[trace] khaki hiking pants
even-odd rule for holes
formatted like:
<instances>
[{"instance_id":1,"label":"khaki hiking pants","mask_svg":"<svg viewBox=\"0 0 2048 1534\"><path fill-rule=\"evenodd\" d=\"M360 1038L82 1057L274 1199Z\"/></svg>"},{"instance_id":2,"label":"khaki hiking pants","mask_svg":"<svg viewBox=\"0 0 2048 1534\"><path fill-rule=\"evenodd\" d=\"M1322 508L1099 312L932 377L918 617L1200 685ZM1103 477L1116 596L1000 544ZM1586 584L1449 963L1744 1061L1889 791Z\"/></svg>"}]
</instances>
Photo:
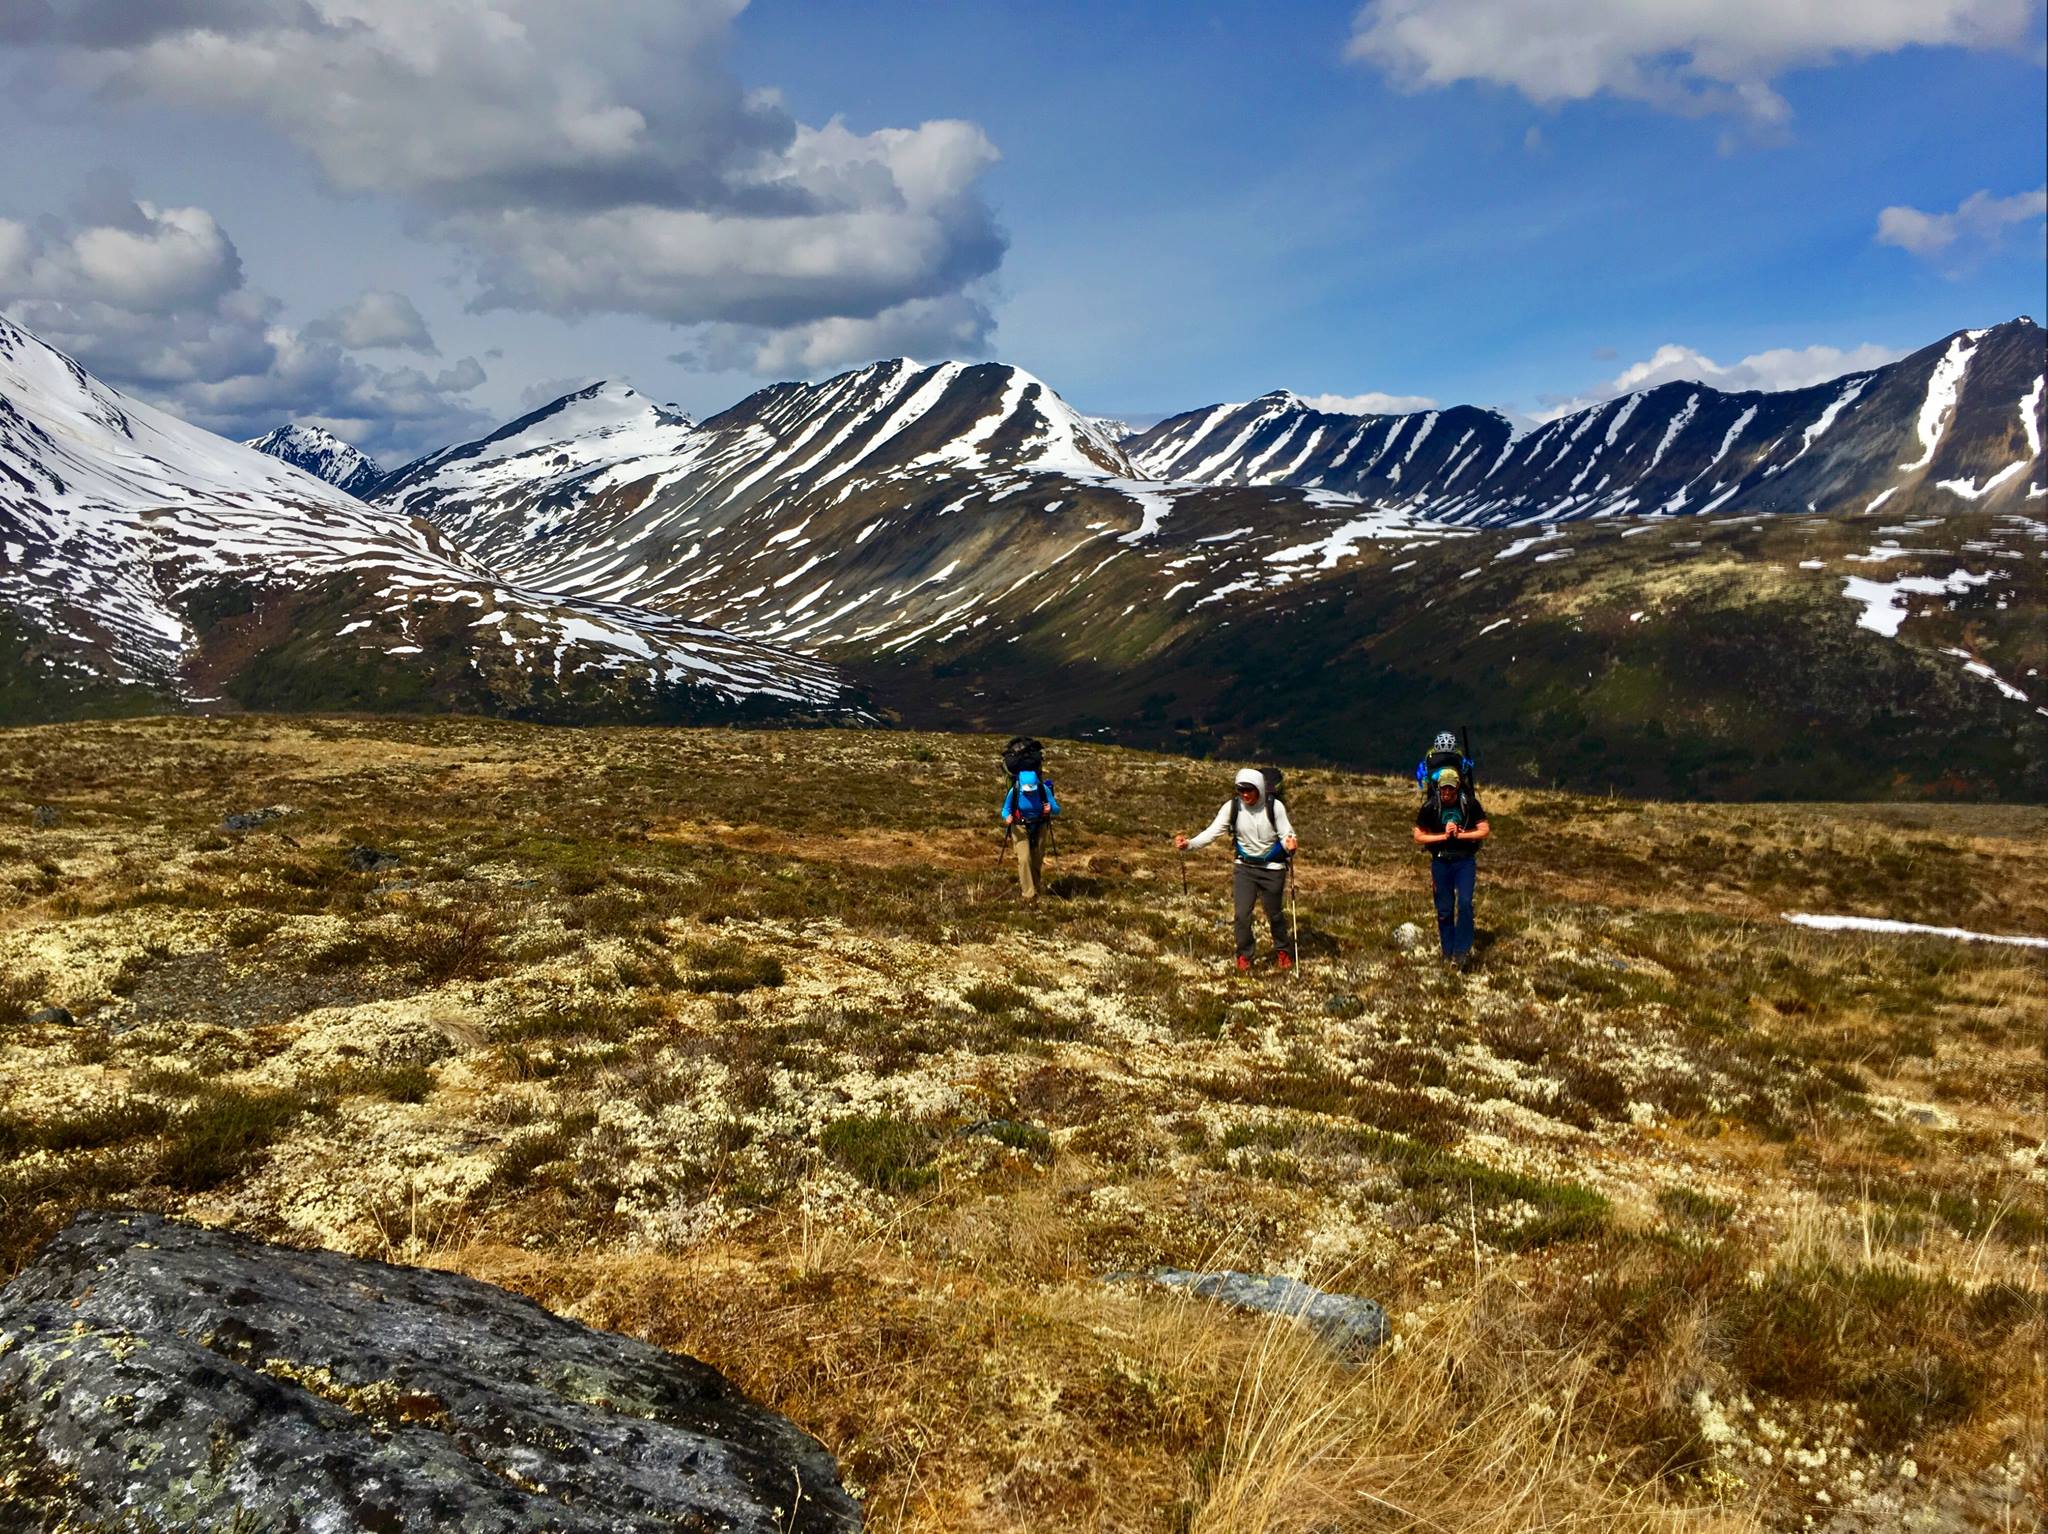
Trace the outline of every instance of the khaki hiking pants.
<instances>
[{"instance_id":1,"label":"khaki hiking pants","mask_svg":"<svg viewBox=\"0 0 2048 1534\"><path fill-rule=\"evenodd\" d=\"M1051 819L1047 818L1033 823L1020 824L1015 829L1014 841L1022 898L1027 901L1036 900L1044 891L1043 863Z\"/></svg>"}]
</instances>

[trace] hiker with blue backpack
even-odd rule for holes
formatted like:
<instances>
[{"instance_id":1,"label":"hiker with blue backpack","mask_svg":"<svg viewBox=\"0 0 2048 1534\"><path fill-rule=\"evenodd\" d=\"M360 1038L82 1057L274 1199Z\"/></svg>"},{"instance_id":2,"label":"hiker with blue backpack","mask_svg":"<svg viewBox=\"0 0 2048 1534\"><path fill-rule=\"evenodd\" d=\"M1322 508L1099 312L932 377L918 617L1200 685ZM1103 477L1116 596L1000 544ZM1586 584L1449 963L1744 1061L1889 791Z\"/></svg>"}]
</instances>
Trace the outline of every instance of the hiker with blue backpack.
<instances>
[{"instance_id":1,"label":"hiker with blue backpack","mask_svg":"<svg viewBox=\"0 0 2048 1534\"><path fill-rule=\"evenodd\" d=\"M1474 768L1454 736L1439 734L1423 766L1425 796L1415 819L1414 841L1430 852L1433 893L1442 957L1464 969L1472 967L1474 936L1474 904L1478 851L1491 832L1485 810L1477 798Z\"/></svg>"},{"instance_id":2,"label":"hiker with blue backpack","mask_svg":"<svg viewBox=\"0 0 2048 1534\"><path fill-rule=\"evenodd\" d=\"M1044 773L1042 748L1037 740L1016 736L1003 750L1003 764L1011 782L998 816L1005 827L1005 840L1015 845L1022 899L1028 903L1036 901L1044 891L1043 862L1051 837L1052 817L1062 812L1051 779Z\"/></svg>"},{"instance_id":3,"label":"hiker with blue backpack","mask_svg":"<svg viewBox=\"0 0 2048 1534\"><path fill-rule=\"evenodd\" d=\"M1209 826L1193 838L1176 832L1175 845L1183 851L1207 845L1228 830L1235 850L1233 888L1234 900L1235 972L1247 974L1253 965L1255 906L1263 905L1273 935L1275 968L1285 971L1295 968L1295 944L1284 921L1284 900L1292 856L1299 845L1281 793L1282 775L1275 769L1245 768L1237 774L1232 798L1224 803Z\"/></svg>"}]
</instances>

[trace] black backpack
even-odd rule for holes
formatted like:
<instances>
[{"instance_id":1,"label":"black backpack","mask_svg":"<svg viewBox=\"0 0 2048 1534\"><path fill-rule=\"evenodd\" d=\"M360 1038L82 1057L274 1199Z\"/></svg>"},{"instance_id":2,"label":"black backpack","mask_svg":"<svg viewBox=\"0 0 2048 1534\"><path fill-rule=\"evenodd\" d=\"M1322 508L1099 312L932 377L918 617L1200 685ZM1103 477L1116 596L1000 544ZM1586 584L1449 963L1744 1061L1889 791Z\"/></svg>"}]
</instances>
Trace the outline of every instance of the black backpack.
<instances>
[{"instance_id":1,"label":"black backpack","mask_svg":"<svg viewBox=\"0 0 2048 1534\"><path fill-rule=\"evenodd\" d=\"M1264 781L1263 805L1270 817L1273 813L1274 806L1283 802L1284 792L1284 773L1276 767L1264 767L1259 770ZM1230 828L1233 844L1237 843L1238 816L1242 806L1242 800L1233 792L1231 803ZM1277 854L1284 857L1286 853L1282 851ZM1274 825L1277 832L1277 817Z\"/></svg>"},{"instance_id":2,"label":"black backpack","mask_svg":"<svg viewBox=\"0 0 2048 1534\"><path fill-rule=\"evenodd\" d=\"M1020 736L1011 739L1002 751L1002 761L1005 771L1013 782L1021 772L1030 771L1043 774L1043 752L1040 743L1035 739Z\"/></svg>"}]
</instances>

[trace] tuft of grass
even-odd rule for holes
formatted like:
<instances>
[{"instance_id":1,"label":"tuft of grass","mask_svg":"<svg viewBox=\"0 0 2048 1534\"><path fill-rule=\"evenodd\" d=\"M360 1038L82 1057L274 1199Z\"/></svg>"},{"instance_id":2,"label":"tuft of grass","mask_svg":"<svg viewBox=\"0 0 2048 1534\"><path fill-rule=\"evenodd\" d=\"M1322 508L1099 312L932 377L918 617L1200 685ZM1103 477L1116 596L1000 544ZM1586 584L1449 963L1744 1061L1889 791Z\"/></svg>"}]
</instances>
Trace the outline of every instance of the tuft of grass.
<instances>
[{"instance_id":1,"label":"tuft of grass","mask_svg":"<svg viewBox=\"0 0 2048 1534\"><path fill-rule=\"evenodd\" d=\"M55 1152L98 1149L152 1136L164 1130L172 1114L164 1105L144 1099L125 1097L104 1100L68 1117L43 1124L35 1136L42 1148Z\"/></svg>"},{"instance_id":2,"label":"tuft of grass","mask_svg":"<svg viewBox=\"0 0 2048 1534\"><path fill-rule=\"evenodd\" d=\"M686 954L691 970L681 981L685 990L700 994L733 995L758 988L775 988L783 985L788 977L780 959L772 953L746 950L739 943L693 944Z\"/></svg>"},{"instance_id":3,"label":"tuft of grass","mask_svg":"<svg viewBox=\"0 0 2048 1534\"><path fill-rule=\"evenodd\" d=\"M241 1174L292 1122L315 1105L309 1096L289 1089L259 1090L210 1083L169 1123L168 1134L154 1169L159 1180L177 1190L195 1192L213 1188Z\"/></svg>"},{"instance_id":4,"label":"tuft of grass","mask_svg":"<svg viewBox=\"0 0 2048 1534\"><path fill-rule=\"evenodd\" d=\"M40 970L0 970L0 1026L11 1026L22 1021L42 1004L48 977Z\"/></svg>"},{"instance_id":5,"label":"tuft of grass","mask_svg":"<svg viewBox=\"0 0 2048 1534\"><path fill-rule=\"evenodd\" d=\"M996 1015L1015 1010L1029 1009L1032 1005L1032 999L1014 986L989 982L978 982L962 992L962 1000L979 1015Z\"/></svg>"},{"instance_id":6,"label":"tuft of grass","mask_svg":"<svg viewBox=\"0 0 2048 1534\"><path fill-rule=\"evenodd\" d=\"M1706 1227L1717 1227L1729 1223L1736 1211L1732 1204L1685 1186L1669 1186L1659 1191L1656 1199L1659 1208L1670 1218L1681 1223Z\"/></svg>"},{"instance_id":7,"label":"tuft of grass","mask_svg":"<svg viewBox=\"0 0 2048 1534\"><path fill-rule=\"evenodd\" d=\"M987 1138L1039 1160L1050 1161L1053 1155L1051 1135L1040 1126L1013 1119L993 1118L969 1125L960 1131L962 1136Z\"/></svg>"},{"instance_id":8,"label":"tuft of grass","mask_svg":"<svg viewBox=\"0 0 2048 1534\"><path fill-rule=\"evenodd\" d=\"M1899 1267L1818 1258L1774 1268L1763 1281L1734 1296L1725 1317L1733 1366L1750 1387L1795 1400L1847 1400L1855 1405L1872 1440L1885 1450L1968 1419L1995 1383L1982 1367L1987 1356L2033 1306L2026 1295L2001 1284L1971 1293L1945 1275L1923 1274Z\"/></svg>"},{"instance_id":9,"label":"tuft of grass","mask_svg":"<svg viewBox=\"0 0 2048 1534\"><path fill-rule=\"evenodd\" d=\"M483 977L495 971L501 959L500 946L505 931L499 913L480 904L453 908L383 937L382 949L393 963L410 968L420 979L433 983Z\"/></svg>"},{"instance_id":10,"label":"tuft of grass","mask_svg":"<svg viewBox=\"0 0 2048 1534\"><path fill-rule=\"evenodd\" d=\"M336 1090L343 1095L358 1094L374 1096L393 1102L415 1104L425 1101L438 1084L435 1076L426 1065L416 1062L400 1062L356 1068L344 1073L336 1083Z\"/></svg>"},{"instance_id":11,"label":"tuft of grass","mask_svg":"<svg viewBox=\"0 0 2048 1534\"><path fill-rule=\"evenodd\" d=\"M281 919L273 915L248 912L238 914L229 920L222 933L223 941L231 948L242 949L259 945L276 932L282 924Z\"/></svg>"},{"instance_id":12,"label":"tuft of grass","mask_svg":"<svg viewBox=\"0 0 2048 1534\"><path fill-rule=\"evenodd\" d=\"M881 1116L854 1115L832 1121L822 1133L820 1145L825 1154L865 1184L880 1191L904 1193L919 1191L936 1181L937 1171L931 1164L936 1154L937 1140L927 1127L911 1121Z\"/></svg>"},{"instance_id":13,"label":"tuft of grass","mask_svg":"<svg viewBox=\"0 0 2048 1534\"><path fill-rule=\"evenodd\" d=\"M611 1011L599 1012L570 998L553 997L502 1026L496 1033L496 1040L504 1044L592 1039L615 1041L625 1037L628 1031L625 1021Z\"/></svg>"}]
</instances>

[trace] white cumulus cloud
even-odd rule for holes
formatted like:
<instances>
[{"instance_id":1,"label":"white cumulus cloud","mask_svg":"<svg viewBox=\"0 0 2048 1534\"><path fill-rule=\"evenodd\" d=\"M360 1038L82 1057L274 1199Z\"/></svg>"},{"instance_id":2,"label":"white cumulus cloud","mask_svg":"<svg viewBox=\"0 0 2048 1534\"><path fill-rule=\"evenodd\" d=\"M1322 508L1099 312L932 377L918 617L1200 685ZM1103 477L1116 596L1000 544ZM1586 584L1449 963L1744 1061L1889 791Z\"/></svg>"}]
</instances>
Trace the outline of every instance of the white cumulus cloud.
<instances>
[{"instance_id":1,"label":"white cumulus cloud","mask_svg":"<svg viewBox=\"0 0 2048 1534\"><path fill-rule=\"evenodd\" d=\"M1994 197L1987 189L1974 192L1951 211L1930 213L1909 206L1895 205L1880 210L1875 237L1877 243L1895 246L1924 259L1955 263L1995 246L2008 227L2042 218L2048 211L2048 187L2005 197Z\"/></svg>"},{"instance_id":2,"label":"white cumulus cloud","mask_svg":"<svg viewBox=\"0 0 2048 1534\"><path fill-rule=\"evenodd\" d=\"M162 207L146 201L126 204L109 221L80 227L53 222L41 228L0 219L0 286L21 298L61 298L88 291L103 301L141 313L167 315L196 306L210 306L242 282L242 262L232 242L208 211L195 207Z\"/></svg>"},{"instance_id":3,"label":"white cumulus cloud","mask_svg":"<svg viewBox=\"0 0 2048 1534\"><path fill-rule=\"evenodd\" d=\"M956 293L899 304L868 318L832 318L780 329L739 326L701 327L694 345L669 359L683 365L714 370L743 370L766 376L809 376L886 357L905 356L927 359L977 359L985 355L994 320L982 299L970 293Z\"/></svg>"},{"instance_id":4,"label":"white cumulus cloud","mask_svg":"<svg viewBox=\"0 0 2048 1534\"><path fill-rule=\"evenodd\" d=\"M404 457L468 433L484 419L462 397L485 381L481 365L469 357L431 375L415 367L382 368L363 362L351 349L370 335L392 345L392 319L419 315L401 295L387 294L366 309L360 302L301 329L284 322L278 301L247 286L233 240L207 210L116 199L103 186L90 190L76 215L27 223L0 219L0 309L108 382L224 435L245 441L289 420L323 425L375 455ZM353 319L357 341L346 339Z\"/></svg>"},{"instance_id":5,"label":"white cumulus cloud","mask_svg":"<svg viewBox=\"0 0 2048 1534\"><path fill-rule=\"evenodd\" d=\"M1625 394L1648 390L1670 382L1700 382L1725 392L1777 392L1808 387L1848 374L1873 370L1905 355L1899 349L1867 343L1848 348L1820 345L1765 350L1724 365L1692 347L1667 343L1646 358L1628 366L1600 389L1567 398L1549 397L1532 417L1540 423Z\"/></svg>"},{"instance_id":6,"label":"white cumulus cloud","mask_svg":"<svg viewBox=\"0 0 2048 1534\"><path fill-rule=\"evenodd\" d=\"M50 8L42 25L15 24L20 38L55 50L73 78L122 100L249 116L301 148L338 191L393 198L428 236L454 248L477 284L472 307L532 310L567 316L622 312L670 323L792 328L863 319L960 292L998 267L1007 243L978 189L996 150L975 124L943 120L857 133L835 119L818 128L798 122L773 92L744 88L725 58L736 0L189 0L91 0L93 28Z\"/></svg>"},{"instance_id":7,"label":"white cumulus cloud","mask_svg":"<svg viewBox=\"0 0 2048 1534\"><path fill-rule=\"evenodd\" d=\"M353 301L307 326L307 335L333 340L347 350L400 349L431 355L439 354L426 322L407 296L388 290L368 290Z\"/></svg>"},{"instance_id":8,"label":"white cumulus cloud","mask_svg":"<svg viewBox=\"0 0 2048 1534\"><path fill-rule=\"evenodd\" d=\"M1321 412L1362 415L1403 414L1437 408L1438 401L1432 397L1416 395L1399 395L1369 391L1354 395L1341 395L1330 393L1302 397L1304 404Z\"/></svg>"},{"instance_id":9,"label":"white cumulus cloud","mask_svg":"<svg viewBox=\"0 0 2048 1534\"><path fill-rule=\"evenodd\" d=\"M1543 105L1608 94L1686 113L1726 112L1769 123L1790 115L1772 82L1786 70L1921 46L2015 49L2038 47L2037 0L1373 0L1356 15L1345 56L1380 69L1401 86L1420 89L1471 81L1506 86Z\"/></svg>"}]
</instances>

